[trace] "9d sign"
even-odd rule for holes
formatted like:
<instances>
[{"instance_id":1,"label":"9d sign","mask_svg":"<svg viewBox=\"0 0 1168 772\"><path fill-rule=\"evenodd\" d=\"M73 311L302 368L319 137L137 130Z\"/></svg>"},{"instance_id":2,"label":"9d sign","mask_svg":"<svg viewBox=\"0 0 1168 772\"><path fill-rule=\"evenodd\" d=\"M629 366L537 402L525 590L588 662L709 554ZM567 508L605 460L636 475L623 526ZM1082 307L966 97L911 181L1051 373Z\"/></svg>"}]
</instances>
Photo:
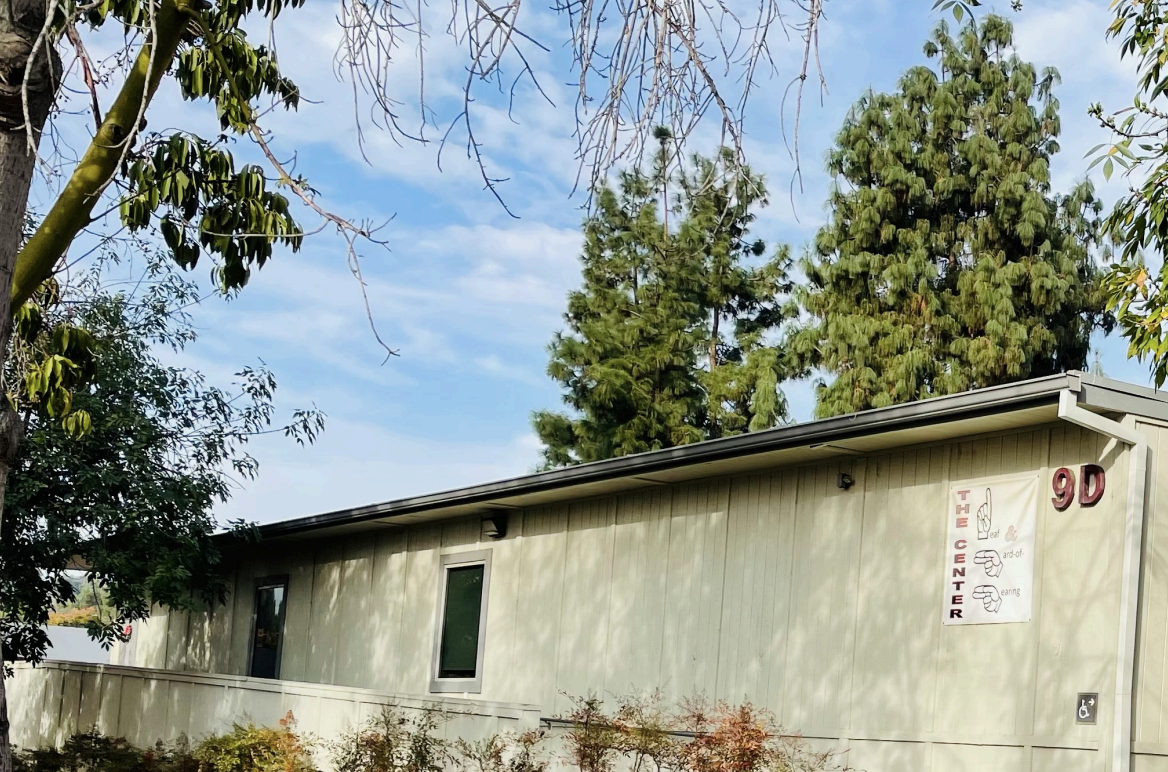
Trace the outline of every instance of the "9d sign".
<instances>
[{"instance_id":1,"label":"9d sign","mask_svg":"<svg viewBox=\"0 0 1168 772\"><path fill-rule=\"evenodd\" d=\"M1095 505L1102 497L1105 491L1106 481L1105 471L1101 466L1094 464L1084 464L1079 469L1079 480L1078 495L1080 506L1087 507ZM1051 499L1057 511L1064 511L1070 507L1076 496L1076 477L1074 472L1065 466L1055 471L1052 480L1052 488L1054 495Z\"/></svg>"}]
</instances>

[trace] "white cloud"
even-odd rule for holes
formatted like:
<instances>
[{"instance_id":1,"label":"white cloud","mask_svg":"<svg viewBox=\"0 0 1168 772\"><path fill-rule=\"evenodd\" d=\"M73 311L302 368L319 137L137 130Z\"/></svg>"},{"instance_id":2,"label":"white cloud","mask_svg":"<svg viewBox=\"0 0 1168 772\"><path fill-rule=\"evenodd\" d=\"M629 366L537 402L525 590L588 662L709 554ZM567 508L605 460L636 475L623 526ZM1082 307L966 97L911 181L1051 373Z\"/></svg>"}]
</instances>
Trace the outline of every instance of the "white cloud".
<instances>
[{"instance_id":1,"label":"white cloud","mask_svg":"<svg viewBox=\"0 0 1168 772\"><path fill-rule=\"evenodd\" d=\"M567 290L579 282L579 232L521 221L507 227L455 225L414 235L401 230L395 237L402 244L392 255L378 252L366 256L363 267L374 321L385 342L411 362L449 363L478 356L484 347L520 345L542 348L559 322ZM383 382L385 369L374 366L379 361L359 287L330 242L310 242L302 255L281 255L260 271L238 299L229 304L209 304L203 311L207 345L220 341L226 349L237 347L241 339L266 346L296 349L300 357L360 378Z\"/></svg>"}]
</instances>

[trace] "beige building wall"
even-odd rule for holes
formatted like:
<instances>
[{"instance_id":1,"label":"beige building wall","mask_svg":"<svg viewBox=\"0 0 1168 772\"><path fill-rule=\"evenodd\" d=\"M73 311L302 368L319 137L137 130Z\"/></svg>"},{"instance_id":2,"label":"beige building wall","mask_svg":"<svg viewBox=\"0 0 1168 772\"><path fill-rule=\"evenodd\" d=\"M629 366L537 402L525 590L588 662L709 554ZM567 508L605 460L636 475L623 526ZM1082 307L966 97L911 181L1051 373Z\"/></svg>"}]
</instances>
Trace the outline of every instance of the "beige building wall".
<instances>
[{"instance_id":1,"label":"beige building wall","mask_svg":"<svg viewBox=\"0 0 1168 772\"><path fill-rule=\"evenodd\" d=\"M19 662L6 682L11 713L11 739L18 748L61 747L73 733L95 730L110 737L123 737L142 749L186 737L189 741L230 731L236 722L275 727L291 711L302 736L328 741L381 714L390 705L404 717L418 716L423 711L437 711L443 716L436 731L443 737L476 740L496 734L528 731L538 727L539 713L535 707L444 697L419 697L383 693L375 690L244 678L236 676L197 674L83 663L49 662L34 668ZM327 743L314 744L313 750L322 769L331 769Z\"/></svg>"},{"instance_id":2,"label":"beige building wall","mask_svg":"<svg viewBox=\"0 0 1168 772\"><path fill-rule=\"evenodd\" d=\"M492 549L481 700L536 704L549 716L565 710L565 693L616 693L659 688L672 695L699 695L766 706L783 725L849 750L850 767L869 770L1103 770L1112 717L1128 452L1097 434L1062 423L1030 430L709 481L511 513L506 538L483 540L477 518L389 529L344 537L264 544L232 570L235 591L226 607L208 615L158 614L140 628L136 654L139 666L241 675L246 669L255 578L286 573L290 579L281 678L413 694L426 694L431 673L442 553ZM1032 619L1030 623L943 627L948 483L1026 471L1041 475ZM1168 522L1151 514L1146 545L1136 725L1139 770L1168 770L1168 645ZM1107 493L1095 507L1055 511L1048 488L1054 468L1099 462L1107 471ZM1154 500L1168 501L1165 430L1143 423L1153 442ZM1101 693L1098 725L1075 725L1076 693ZM850 491L836 487L841 470L856 480Z\"/></svg>"},{"instance_id":3,"label":"beige building wall","mask_svg":"<svg viewBox=\"0 0 1168 772\"><path fill-rule=\"evenodd\" d=\"M1168 631L1168 427L1158 422L1139 420L1136 427L1149 437L1150 447L1148 500L1145 520L1135 678L1133 687L1135 707L1133 719L1133 748L1136 755L1133 769L1142 772L1168 772Z\"/></svg>"}]
</instances>

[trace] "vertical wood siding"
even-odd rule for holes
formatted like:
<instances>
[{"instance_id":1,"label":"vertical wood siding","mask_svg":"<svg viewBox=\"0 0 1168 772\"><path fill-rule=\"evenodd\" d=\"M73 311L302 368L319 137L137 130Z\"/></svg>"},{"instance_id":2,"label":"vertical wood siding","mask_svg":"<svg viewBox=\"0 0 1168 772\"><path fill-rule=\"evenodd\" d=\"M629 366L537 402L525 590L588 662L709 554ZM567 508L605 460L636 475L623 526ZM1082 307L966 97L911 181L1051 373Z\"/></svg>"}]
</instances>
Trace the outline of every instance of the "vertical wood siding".
<instances>
[{"instance_id":1,"label":"vertical wood siding","mask_svg":"<svg viewBox=\"0 0 1168 772\"><path fill-rule=\"evenodd\" d=\"M1097 727L1075 725L1073 703L1077 692L1113 693L1127 455L1123 447L1075 426L1060 424L1019 432L694 483L514 512L504 540L482 540L477 518L302 543L296 548L260 545L261 556L237 565L231 602L212 614L156 616L143 628L137 656L144 666L242 674L246 667L255 578L288 573L288 618L282 678L424 694L431 674L441 554L461 550L492 549L482 699L539 705L548 716L566 710L566 694L619 694L659 688L666 695L748 700L770 709L784 725L849 747L852 768L881 769L1100 769L1113 707L1105 696ZM943 627L941 618L949 482L1018 472L1041 474L1033 622L1021 624ZM1146 547L1136 740L1168 749L1168 645L1168 519L1151 514ZM1051 469L1091 462L1106 467L1108 492L1096 506L1055 511L1048 492ZM1155 497L1168 502L1168 435L1154 427L1143 427L1154 435ZM836 487L840 471L855 478L850 491Z\"/></svg>"},{"instance_id":2,"label":"vertical wood siding","mask_svg":"<svg viewBox=\"0 0 1168 772\"><path fill-rule=\"evenodd\" d=\"M1137 428L1149 436L1150 454L1150 484L1147 492L1149 503L1144 536L1135 685L1135 710L1133 733L1137 751L1147 753L1133 769L1168 772L1168 512L1164 511L1168 503L1168 430L1161 425L1141 422Z\"/></svg>"},{"instance_id":3,"label":"vertical wood siding","mask_svg":"<svg viewBox=\"0 0 1168 772\"><path fill-rule=\"evenodd\" d=\"M296 719L299 732L326 739L380 713L383 706L394 705L406 715L424 709L437 711L450 719L439 723L439 735L475 740L498 733L527 731L537 728L539 715L533 706L507 705L442 697L421 699L373 690L276 682L217 675L194 675L169 671L145 671L132 668L61 663L48 663L36 669L20 664L7 682L11 704L23 706L12 714L11 740L20 748L59 747L73 732L94 729L113 737L124 737L139 747L152 747L157 741L172 742L184 736L195 741L205 736L229 731L237 721L273 726L291 710ZM318 761L327 769L327 748L317 747Z\"/></svg>"}]
</instances>

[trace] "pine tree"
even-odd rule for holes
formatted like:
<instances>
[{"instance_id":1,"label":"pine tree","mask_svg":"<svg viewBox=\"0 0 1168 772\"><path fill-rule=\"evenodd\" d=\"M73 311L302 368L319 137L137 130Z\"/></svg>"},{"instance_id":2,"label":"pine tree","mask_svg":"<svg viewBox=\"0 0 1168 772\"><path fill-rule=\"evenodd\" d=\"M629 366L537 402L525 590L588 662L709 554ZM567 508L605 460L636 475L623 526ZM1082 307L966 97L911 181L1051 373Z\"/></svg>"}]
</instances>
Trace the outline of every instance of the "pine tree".
<instances>
[{"instance_id":1,"label":"pine tree","mask_svg":"<svg viewBox=\"0 0 1168 772\"><path fill-rule=\"evenodd\" d=\"M870 93L860 100L846 121L829 156L828 169L840 181L830 198L831 221L818 232L811 256L803 262L808 282L799 298L811 321L793 337L792 347L804 363L835 376L831 383L819 383L817 415L830 416L1086 367L1091 331L1112 324L1104 310L1093 249L1098 245L1100 205L1089 182L1077 185L1067 196L1051 193L1049 165L1060 131L1057 101L1051 91L1059 76L1052 68L1040 73L1013 53L1011 23L993 15L964 24L953 38L946 23L939 24L924 50L929 58L939 60L939 71L922 66L907 71L894 94Z\"/></svg>"},{"instance_id":2,"label":"pine tree","mask_svg":"<svg viewBox=\"0 0 1168 772\"><path fill-rule=\"evenodd\" d=\"M750 238L749 230L758 208L767 204L765 181L748 168L739 166L733 154L724 150L710 160L696 154L678 176L686 216L677 235L683 249L696 263L701 306L705 311L703 334L706 364L700 378L706 397L706 436L716 437L769 428L786 420L788 407L778 386L788 373L780 351L767 338L794 314L787 301L793 287L788 274L790 264L789 248L783 244L769 261L758 264L768 248L763 240Z\"/></svg>"},{"instance_id":3,"label":"pine tree","mask_svg":"<svg viewBox=\"0 0 1168 772\"><path fill-rule=\"evenodd\" d=\"M555 467L681 445L714 437L767 428L786 419L786 404L778 387L786 372L784 359L767 338L791 313L783 298L790 290L787 249L765 262L766 243L747 237L754 209L766 203L763 180L737 164L731 153L720 153L713 160L695 156L688 167L671 174L667 135L660 135L661 147L650 175L636 170L620 175L618 192L605 187L598 194L595 212L585 223L582 288L569 295L566 319L570 332L557 334L550 347L549 374L565 388L564 400L578 415L541 411L534 414L534 426L545 446L545 466ZM672 190L678 191L668 208L657 204ZM676 233L666 226L668 213L676 214Z\"/></svg>"},{"instance_id":4,"label":"pine tree","mask_svg":"<svg viewBox=\"0 0 1168 772\"><path fill-rule=\"evenodd\" d=\"M680 267L663 235L651 179L635 171L621 174L619 192L606 188L597 196L596 211L585 223L582 261L584 288L570 293L565 319L573 334L558 333L551 344L548 374L564 386L566 403L581 415L576 421L563 414L542 411L535 414L534 425L545 446L545 462L550 468L684 444L701 439L700 428L692 421L703 399L692 373L696 365L697 340L691 326L697 307L691 294L669 275Z\"/></svg>"}]
</instances>

